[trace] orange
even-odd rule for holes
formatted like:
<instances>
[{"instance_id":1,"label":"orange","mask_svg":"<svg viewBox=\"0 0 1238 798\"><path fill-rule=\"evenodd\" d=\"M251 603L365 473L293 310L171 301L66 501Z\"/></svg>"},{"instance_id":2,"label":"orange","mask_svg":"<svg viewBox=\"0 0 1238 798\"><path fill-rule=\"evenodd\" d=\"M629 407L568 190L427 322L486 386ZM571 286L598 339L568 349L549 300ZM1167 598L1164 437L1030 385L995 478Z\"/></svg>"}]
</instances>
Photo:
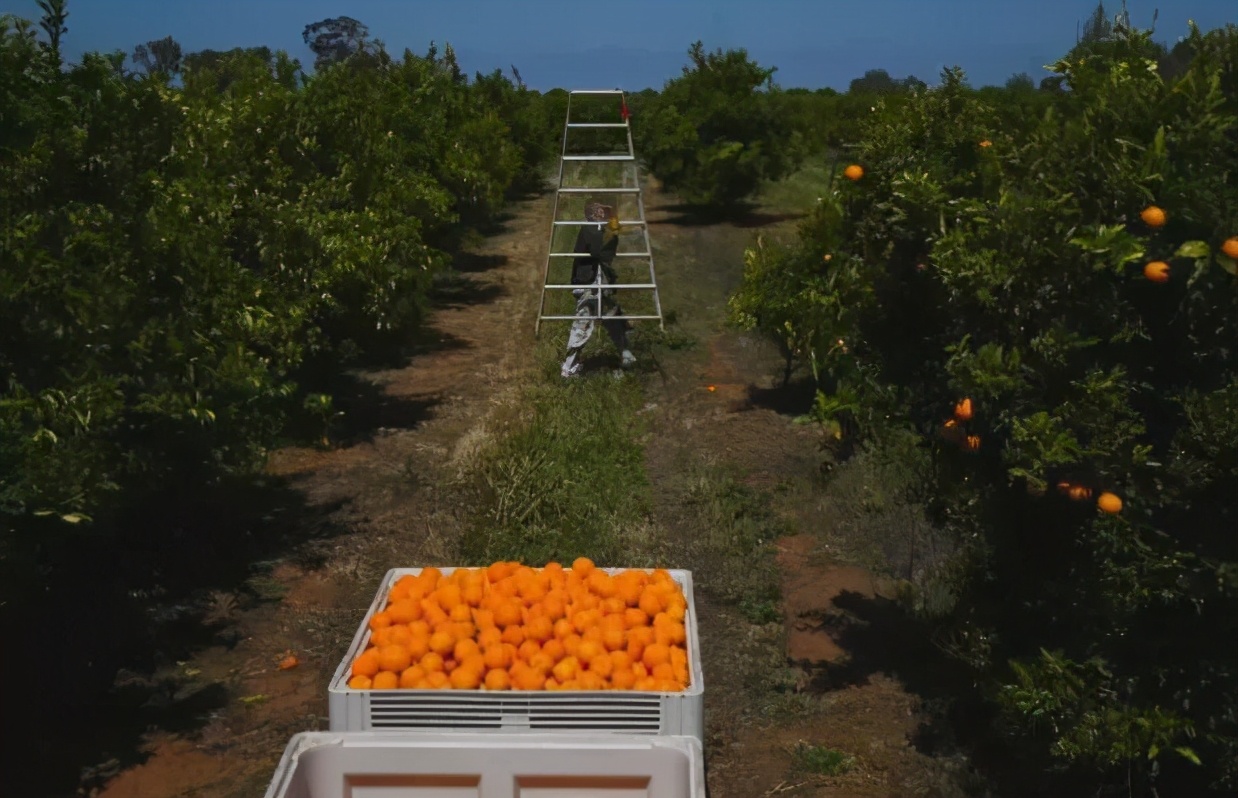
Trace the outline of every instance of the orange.
<instances>
[{"instance_id":1,"label":"orange","mask_svg":"<svg viewBox=\"0 0 1238 798\"><path fill-rule=\"evenodd\" d=\"M506 628L523 623L523 615L521 606L517 602L508 600L499 604L494 609L494 621L500 628Z\"/></svg>"},{"instance_id":2,"label":"orange","mask_svg":"<svg viewBox=\"0 0 1238 798\"><path fill-rule=\"evenodd\" d=\"M541 606L543 614L549 621L554 622L565 616L567 608L567 595L562 591L556 589L549 592L541 602Z\"/></svg>"},{"instance_id":3,"label":"orange","mask_svg":"<svg viewBox=\"0 0 1238 798\"><path fill-rule=\"evenodd\" d=\"M388 690L397 689L399 685L399 676L394 672L387 670L383 670L374 676L372 682L372 688L376 690Z\"/></svg>"},{"instance_id":4,"label":"orange","mask_svg":"<svg viewBox=\"0 0 1238 798\"><path fill-rule=\"evenodd\" d=\"M436 631L430 637L428 641L428 645L431 651L445 657L453 651L456 641L452 634L446 631Z\"/></svg>"},{"instance_id":5,"label":"orange","mask_svg":"<svg viewBox=\"0 0 1238 798\"><path fill-rule=\"evenodd\" d=\"M450 680L447 674L440 670L433 672L427 674L426 681L430 689L446 689L450 684Z\"/></svg>"},{"instance_id":6,"label":"orange","mask_svg":"<svg viewBox=\"0 0 1238 798\"><path fill-rule=\"evenodd\" d=\"M453 658L461 662L465 660L469 657L481 654L481 649L477 642L470 638L462 638L457 641L453 649Z\"/></svg>"},{"instance_id":7,"label":"orange","mask_svg":"<svg viewBox=\"0 0 1238 798\"><path fill-rule=\"evenodd\" d=\"M521 645L524 641L525 637L523 627L516 625L511 625L504 629L502 635L502 641L509 644L517 646Z\"/></svg>"},{"instance_id":8,"label":"orange","mask_svg":"<svg viewBox=\"0 0 1238 798\"><path fill-rule=\"evenodd\" d=\"M289 654L280 661L278 665L279 670L288 670L295 669L299 664L299 659L294 655Z\"/></svg>"},{"instance_id":9,"label":"orange","mask_svg":"<svg viewBox=\"0 0 1238 798\"><path fill-rule=\"evenodd\" d=\"M609 655L611 659L614 670L631 670L632 660L625 650L611 651Z\"/></svg>"},{"instance_id":10,"label":"orange","mask_svg":"<svg viewBox=\"0 0 1238 798\"><path fill-rule=\"evenodd\" d=\"M554 635L558 640L563 640L575 633L574 627L571 621L565 618L562 618L555 622L553 628Z\"/></svg>"},{"instance_id":11,"label":"orange","mask_svg":"<svg viewBox=\"0 0 1238 798\"><path fill-rule=\"evenodd\" d=\"M510 689L511 685L510 677L507 671L501 668L497 668L488 671L485 676L484 685L487 690L501 691Z\"/></svg>"},{"instance_id":12,"label":"orange","mask_svg":"<svg viewBox=\"0 0 1238 798\"><path fill-rule=\"evenodd\" d=\"M389 645L378 648L378 662L381 670L393 672L398 674L410 666L411 662L411 656L405 647L397 645Z\"/></svg>"},{"instance_id":13,"label":"orange","mask_svg":"<svg viewBox=\"0 0 1238 798\"><path fill-rule=\"evenodd\" d=\"M851 164L845 168L843 174L848 180L857 181L863 177L864 171L862 167L856 164Z\"/></svg>"},{"instance_id":14,"label":"orange","mask_svg":"<svg viewBox=\"0 0 1238 798\"><path fill-rule=\"evenodd\" d=\"M553 638L542 643L542 652L551 658L553 662L557 662L566 656L566 649L562 641L557 638Z\"/></svg>"},{"instance_id":15,"label":"orange","mask_svg":"<svg viewBox=\"0 0 1238 798\"><path fill-rule=\"evenodd\" d=\"M669 664L669 647L661 643L654 642L645 646L641 660L645 666L651 670L661 663Z\"/></svg>"},{"instance_id":16,"label":"orange","mask_svg":"<svg viewBox=\"0 0 1238 798\"><path fill-rule=\"evenodd\" d=\"M353 662L351 668L351 674L354 676L363 676L371 679L381 668L378 651L377 649L368 649L357 657Z\"/></svg>"},{"instance_id":17,"label":"orange","mask_svg":"<svg viewBox=\"0 0 1238 798\"><path fill-rule=\"evenodd\" d=\"M964 398L956 404L954 411L954 415L957 420L962 421L970 420L973 416L972 401L968 398Z\"/></svg>"},{"instance_id":18,"label":"orange","mask_svg":"<svg viewBox=\"0 0 1238 798\"><path fill-rule=\"evenodd\" d=\"M403 625L393 626L379 631L385 633L386 645L397 645L406 646L412 640L412 634L408 626Z\"/></svg>"},{"instance_id":19,"label":"orange","mask_svg":"<svg viewBox=\"0 0 1238 798\"><path fill-rule=\"evenodd\" d=\"M1081 501L1090 498L1092 494L1092 490L1086 486L1080 485L1072 485L1069 490L1069 496L1072 500Z\"/></svg>"},{"instance_id":20,"label":"orange","mask_svg":"<svg viewBox=\"0 0 1238 798\"><path fill-rule=\"evenodd\" d=\"M1140 217L1146 225L1152 228L1160 228L1165 224L1167 216L1164 210L1154 205L1150 205L1141 212Z\"/></svg>"},{"instance_id":21,"label":"orange","mask_svg":"<svg viewBox=\"0 0 1238 798\"><path fill-rule=\"evenodd\" d=\"M1115 514L1121 511L1123 504L1121 499L1116 495L1110 492L1102 492L1099 496L1097 502L1099 509L1108 514Z\"/></svg>"},{"instance_id":22,"label":"orange","mask_svg":"<svg viewBox=\"0 0 1238 798\"><path fill-rule=\"evenodd\" d=\"M475 582L470 582L462 589L462 598L464 603L469 607L476 607L480 605L484 598L484 589L481 583Z\"/></svg>"},{"instance_id":23,"label":"orange","mask_svg":"<svg viewBox=\"0 0 1238 798\"><path fill-rule=\"evenodd\" d=\"M561 684L574 678L580 669L580 661L574 656L568 656L556 664L552 670L554 676Z\"/></svg>"},{"instance_id":24,"label":"orange","mask_svg":"<svg viewBox=\"0 0 1238 798\"><path fill-rule=\"evenodd\" d=\"M572 564L572 571L581 578L587 577L596 567L592 560L583 556L574 560Z\"/></svg>"},{"instance_id":25,"label":"orange","mask_svg":"<svg viewBox=\"0 0 1238 798\"><path fill-rule=\"evenodd\" d=\"M1151 261L1144 266L1144 275L1148 280L1158 283L1166 283L1170 278L1170 267L1166 262L1160 261Z\"/></svg>"},{"instance_id":26,"label":"orange","mask_svg":"<svg viewBox=\"0 0 1238 798\"><path fill-rule=\"evenodd\" d=\"M627 641L627 636L624 629L607 628L603 632L602 644L605 649L609 651L617 651L626 647Z\"/></svg>"},{"instance_id":27,"label":"orange","mask_svg":"<svg viewBox=\"0 0 1238 798\"><path fill-rule=\"evenodd\" d=\"M668 599L666 612L672 619L679 622L683 622L686 616L687 604L686 600L681 594L676 594Z\"/></svg>"},{"instance_id":28,"label":"orange","mask_svg":"<svg viewBox=\"0 0 1238 798\"><path fill-rule=\"evenodd\" d=\"M636 680L635 674L629 669L615 668L611 675L611 683L615 689L624 690L631 690L635 684Z\"/></svg>"},{"instance_id":29,"label":"orange","mask_svg":"<svg viewBox=\"0 0 1238 798\"><path fill-rule=\"evenodd\" d=\"M553 623L550 619L544 616L531 618L528 624L525 625L524 630L526 639L534 640L540 643L549 640L554 636Z\"/></svg>"},{"instance_id":30,"label":"orange","mask_svg":"<svg viewBox=\"0 0 1238 798\"><path fill-rule=\"evenodd\" d=\"M583 635L585 631L599 621L601 617L600 611L593 609L580 611L576 613L572 620L576 632Z\"/></svg>"},{"instance_id":31,"label":"orange","mask_svg":"<svg viewBox=\"0 0 1238 798\"><path fill-rule=\"evenodd\" d=\"M512 683L515 688L521 690L540 690L545 684L546 674L536 669L518 662L512 668L511 673Z\"/></svg>"},{"instance_id":32,"label":"orange","mask_svg":"<svg viewBox=\"0 0 1238 798\"><path fill-rule=\"evenodd\" d=\"M580 636L573 633L567 637L562 641L566 654L572 656L576 655L583 640Z\"/></svg>"},{"instance_id":33,"label":"orange","mask_svg":"<svg viewBox=\"0 0 1238 798\"><path fill-rule=\"evenodd\" d=\"M450 613L452 609L462 602L462 591L458 584L449 582L449 583L442 585L435 591L436 600L440 607L446 612Z\"/></svg>"},{"instance_id":34,"label":"orange","mask_svg":"<svg viewBox=\"0 0 1238 798\"><path fill-rule=\"evenodd\" d=\"M375 630L390 626L392 622L390 616L384 611L380 611L371 617L368 625L371 630Z\"/></svg>"},{"instance_id":35,"label":"orange","mask_svg":"<svg viewBox=\"0 0 1238 798\"><path fill-rule=\"evenodd\" d=\"M482 629L476 638L479 645L483 650L501 642L502 632L498 629L493 627Z\"/></svg>"},{"instance_id":36,"label":"orange","mask_svg":"<svg viewBox=\"0 0 1238 798\"><path fill-rule=\"evenodd\" d=\"M961 446L968 452L974 452L978 451L981 445L981 438L977 435L968 435Z\"/></svg>"},{"instance_id":37,"label":"orange","mask_svg":"<svg viewBox=\"0 0 1238 798\"><path fill-rule=\"evenodd\" d=\"M589 670L602 678L606 678L610 676L614 668L613 662L609 655L602 653L588 660L588 664Z\"/></svg>"},{"instance_id":38,"label":"orange","mask_svg":"<svg viewBox=\"0 0 1238 798\"><path fill-rule=\"evenodd\" d=\"M457 623L472 622L472 608L464 603L454 605L448 613L450 620Z\"/></svg>"},{"instance_id":39,"label":"orange","mask_svg":"<svg viewBox=\"0 0 1238 798\"><path fill-rule=\"evenodd\" d=\"M540 646L536 641L527 639L519 645L517 653L518 658L527 661L542 651Z\"/></svg>"},{"instance_id":40,"label":"orange","mask_svg":"<svg viewBox=\"0 0 1238 798\"><path fill-rule=\"evenodd\" d=\"M582 640L575 655L583 661L589 661L598 656L606 653L606 649L601 643L591 640Z\"/></svg>"},{"instance_id":41,"label":"orange","mask_svg":"<svg viewBox=\"0 0 1238 798\"><path fill-rule=\"evenodd\" d=\"M445 667L445 662L441 655L434 652L429 652L420 660L419 664L427 674L427 678L436 672L442 672Z\"/></svg>"},{"instance_id":42,"label":"orange","mask_svg":"<svg viewBox=\"0 0 1238 798\"><path fill-rule=\"evenodd\" d=\"M492 584L500 581L507 577L511 571L511 567L509 563L503 562L495 562L486 569L488 579Z\"/></svg>"},{"instance_id":43,"label":"orange","mask_svg":"<svg viewBox=\"0 0 1238 798\"><path fill-rule=\"evenodd\" d=\"M456 668L450 675L450 682L452 687L456 689L476 689L480 686L483 677L481 672L471 667L467 667L461 666Z\"/></svg>"},{"instance_id":44,"label":"orange","mask_svg":"<svg viewBox=\"0 0 1238 798\"><path fill-rule=\"evenodd\" d=\"M558 661L543 651L539 651L527 659L530 666L538 670L549 672Z\"/></svg>"},{"instance_id":45,"label":"orange","mask_svg":"<svg viewBox=\"0 0 1238 798\"><path fill-rule=\"evenodd\" d=\"M425 680L427 674L421 667L415 665L405 670L400 674L399 683L399 688L410 689L415 689L418 684Z\"/></svg>"},{"instance_id":46,"label":"orange","mask_svg":"<svg viewBox=\"0 0 1238 798\"><path fill-rule=\"evenodd\" d=\"M587 670L579 673L576 681L579 683L579 689L592 691L604 689L605 683L604 679L598 674L592 671Z\"/></svg>"},{"instance_id":47,"label":"orange","mask_svg":"<svg viewBox=\"0 0 1238 798\"><path fill-rule=\"evenodd\" d=\"M417 604L410 600L402 600L390 604L385 611L393 624L407 624L419 619L422 614L421 607Z\"/></svg>"},{"instance_id":48,"label":"orange","mask_svg":"<svg viewBox=\"0 0 1238 798\"><path fill-rule=\"evenodd\" d=\"M644 626L649 623L649 616L645 611L635 607L626 610L624 614L625 625L629 628L634 628Z\"/></svg>"},{"instance_id":49,"label":"orange","mask_svg":"<svg viewBox=\"0 0 1238 798\"><path fill-rule=\"evenodd\" d=\"M363 690L371 689L372 685L372 681L371 677L362 675L353 675L348 682L348 687L352 689Z\"/></svg>"},{"instance_id":50,"label":"orange","mask_svg":"<svg viewBox=\"0 0 1238 798\"><path fill-rule=\"evenodd\" d=\"M626 601L617 594L601 600L600 608L605 615L621 615L627 606ZM615 586L615 590L619 589Z\"/></svg>"},{"instance_id":51,"label":"orange","mask_svg":"<svg viewBox=\"0 0 1238 798\"><path fill-rule=\"evenodd\" d=\"M486 648L483 655L485 665L491 669L506 668L510 667L513 660L511 649L501 644L495 644Z\"/></svg>"},{"instance_id":52,"label":"orange","mask_svg":"<svg viewBox=\"0 0 1238 798\"><path fill-rule=\"evenodd\" d=\"M612 577L604 571L598 570L594 570L589 574L588 581L588 586L593 593L603 599L614 596L616 592Z\"/></svg>"},{"instance_id":53,"label":"orange","mask_svg":"<svg viewBox=\"0 0 1238 798\"><path fill-rule=\"evenodd\" d=\"M672 666L669 662L662 662L653 667L651 674L654 678L660 681L674 681L674 670Z\"/></svg>"},{"instance_id":54,"label":"orange","mask_svg":"<svg viewBox=\"0 0 1238 798\"><path fill-rule=\"evenodd\" d=\"M1231 259L1238 260L1238 236L1226 239L1221 246L1221 251Z\"/></svg>"},{"instance_id":55,"label":"orange","mask_svg":"<svg viewBox=\"0 0 1238 798\"><path fill-rule=\"evenodd\" d=\"M369 640L369 646L376 647L381 647L391 644L392 640L392 627L387 626L377 629L371 632Z\"/></svg>"},{"instance_id":56,"label":"orange","mask_svg":"<svg viewBox=\"0 0 1238 798\"><path fill-rule=\"evenodd\" d=\"M664 609L660 596L654 590L648 589L643 592L639 601L639 607L647 616L651 617L655 616Z\"/></svg>"}]
</instances>

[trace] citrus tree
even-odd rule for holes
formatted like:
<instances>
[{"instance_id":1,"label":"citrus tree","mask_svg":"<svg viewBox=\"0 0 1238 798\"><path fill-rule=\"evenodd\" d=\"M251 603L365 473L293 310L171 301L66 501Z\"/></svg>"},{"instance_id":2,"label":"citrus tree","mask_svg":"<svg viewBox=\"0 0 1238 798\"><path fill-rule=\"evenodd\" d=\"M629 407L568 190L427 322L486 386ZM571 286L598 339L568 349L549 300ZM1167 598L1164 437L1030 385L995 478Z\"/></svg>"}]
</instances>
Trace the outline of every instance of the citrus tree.
<instances>
[{"instance_id":1,"label":"citrus tree","mask_svg":"<svg viewBox=\"0 0 1238 798\"><path fill-rule=\"evenodd\" d=\"M940 86L912 98L897 115L876 111L861 126L852 178L827 189L796 244L783 253L755 247L733 309L745 324L794 328L819 382L818 415L833 424L847 419L872 435L892 422L914 429L935 463L933 521L954 533L960 547L952 610L937 620L941 643L969 667L996 709L1010 759L1021 763L1024 782L1041 791L1121 784L1142 790L1159 783L1195 795L1238 787L1238 493L1238 425L1238 350L1238 181L1238 28L1192 34L1193 60L1177 80L1162 79L1148 33L1118 25L1104 49L1053 64L1067 91L1037 118L1007 125L1002 111L968 91L960 71L946 71ZM765 301L761 281L786 269L799 289L776 303Z\"/></svg>"},{"instance_id":2,"label":"citrus tree","mask_svg":"<svg viewBox=\"0 0 1238 798\"><path fill-rule=\"evenodd\" d=\"M720 209L732 209L754 194L763 181L780 178L791 169L792 130L778 110L778 90L773 81L774 70L751 61L744 50L706 52L701 42L695 42L689 50L691 65L684 68L682 76L668 82L660 94L641 101L641 121L634 130L636 148L655 176L688 202Z\"/></svg>"},{"instance_id":3,"label":"citrus tree","mask_svg":"<svg viewBox=\"0 0 1238 798\"><path fill-rule=\"evenodd\" d=\"M179 87L158 70L143 78L124 73L119 57L91 53L66 68L56 48L40 45L33 23L6 16L0 23L0 239L0 537L6 596L15 595L73 553L56 542L131 533L119 519L156 501L165 509L227 478L251 476L301 408L330 415L331 399L310 391L366 350L406 340L419 326L431 277L447 264L464 230L492 222L517 176L542 168L541 132L523 128L513 140L509 123L536 115L531 95L506 91L494 78L471 85L435 55L394 60L379 47L306 76L286 54L238 50L188 62Z\"/></svg>"}]
</instances>

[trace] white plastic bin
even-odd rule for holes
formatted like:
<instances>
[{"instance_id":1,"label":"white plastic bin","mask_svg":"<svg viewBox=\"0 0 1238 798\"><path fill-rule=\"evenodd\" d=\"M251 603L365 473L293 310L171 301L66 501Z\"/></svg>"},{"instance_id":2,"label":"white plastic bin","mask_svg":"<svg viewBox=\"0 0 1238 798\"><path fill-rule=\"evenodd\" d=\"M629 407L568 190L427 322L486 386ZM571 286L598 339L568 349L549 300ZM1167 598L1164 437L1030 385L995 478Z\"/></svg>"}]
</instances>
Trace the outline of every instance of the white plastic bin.
<instances>
[{"instance_id":1,"label":"white plastic bin","mask_svg":"<svg viewBox=\"0 0 1238 798\"><path fill-rule=\"evenodd\" d=\"M546 733L570 730L704 738L703 682L697 621L690 570L669 570L670 575L682 589L688 605L685 617L689 666L689 684L682 692L606 691L512 691L493 692L482 690L358 690L348 687L352 660L366 647L370 634L369 619L384 607L391 587L404 575L420 573L420 569L394 569L388 572L352 643L329 685L330 731L351 732L390 730L425 730L469 732ZM612 574L629 569L603 569ZM441 568L445 575L457 569Z\"/></svg>"},{"instance_id":2,"label":"white plastic bin","mask_svg":"<svg viewBox=\"0 0 1238 798\"><path fill-rule=\"evenodd\" d=\"M682 737L626 737L614 735L522 735L508 736L402 732L368 733L307 732L295 735L287 747L264 798L542 798L705 798L702 748L698 740Z\"/></svg>"}]
</instances>

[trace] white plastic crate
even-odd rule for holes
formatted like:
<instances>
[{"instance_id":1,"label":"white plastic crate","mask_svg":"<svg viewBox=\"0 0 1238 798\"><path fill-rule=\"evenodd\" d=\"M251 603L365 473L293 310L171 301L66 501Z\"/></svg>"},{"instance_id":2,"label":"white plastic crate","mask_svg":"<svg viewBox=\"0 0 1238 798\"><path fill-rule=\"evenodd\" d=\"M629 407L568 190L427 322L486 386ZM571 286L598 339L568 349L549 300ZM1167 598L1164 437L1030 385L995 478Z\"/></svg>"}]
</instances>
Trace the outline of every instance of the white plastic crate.
<instances>
[{"instance_id":1,"label":"white plastic crate","mask_svg":"<svg viewBox=\"0 0 1238 798\"><path fill-rule=\"evenodd\" d=\"M623 737L615 735L482 735L413 733L409 732L363 733L308 732L295 735L288 745L264 798L474 798L706 798L701 742L689 737Z\"/></svg>"},{"instance_id":2,"label":"white plastic crate","mask_svg":"<svg viewBox=\"0 0 1238 798\"><path fill-rule=\"evenodd\" d=\"M574 730L704 738L703 683L697 622L690 570L668 571L683 592L688 605L685 620L689 666L689 684L682 692L602 691L371 690L358 690L348 687L352 662L369 641L369 619L385 606L389 591L402 576L421 573L419 568L390 570L329 686L330 731L351 732L391 730L433 730L444 731L530 733ZM602 569L611 574L630 569ZM440 568L445 575L457 569Z\"/></svg>"}]
</instances>

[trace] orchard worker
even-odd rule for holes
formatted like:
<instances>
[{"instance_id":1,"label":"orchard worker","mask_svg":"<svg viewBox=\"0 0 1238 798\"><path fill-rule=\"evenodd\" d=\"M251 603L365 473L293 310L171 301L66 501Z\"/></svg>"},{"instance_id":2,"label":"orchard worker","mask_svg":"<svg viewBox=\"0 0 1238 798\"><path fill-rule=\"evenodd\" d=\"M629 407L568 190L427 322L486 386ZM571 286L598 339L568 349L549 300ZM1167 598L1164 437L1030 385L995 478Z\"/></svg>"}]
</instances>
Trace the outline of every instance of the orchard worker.
<instances>
[{"instance_id":1,"label":"orchard worker","mask_svg":"<svg viewBox=\"0 0 1238 798\"><path fill-rule=\"evenodd\" d=\"M619 219L614 215L614 208L590 201L585 207L585 221L593 223L582 226L573 251L582 255L574 259L571 283L575 285L587 285L591 288L573 289L572 293L576 298L576 317L569 332L568 353L560 371L564 378L572 378L581 372L580 353L594 333L595 317L599 315L598 292L602 295L602 324L621 355L623 367L629 367L635 363L635 357L629 349L628 335L631 325L626 319L604 318L623 315L622 309L614 298L614 290L603 290L602 286L615 282L618 276L611 265L618 249Z\"/></svg>"}]
</instances>

